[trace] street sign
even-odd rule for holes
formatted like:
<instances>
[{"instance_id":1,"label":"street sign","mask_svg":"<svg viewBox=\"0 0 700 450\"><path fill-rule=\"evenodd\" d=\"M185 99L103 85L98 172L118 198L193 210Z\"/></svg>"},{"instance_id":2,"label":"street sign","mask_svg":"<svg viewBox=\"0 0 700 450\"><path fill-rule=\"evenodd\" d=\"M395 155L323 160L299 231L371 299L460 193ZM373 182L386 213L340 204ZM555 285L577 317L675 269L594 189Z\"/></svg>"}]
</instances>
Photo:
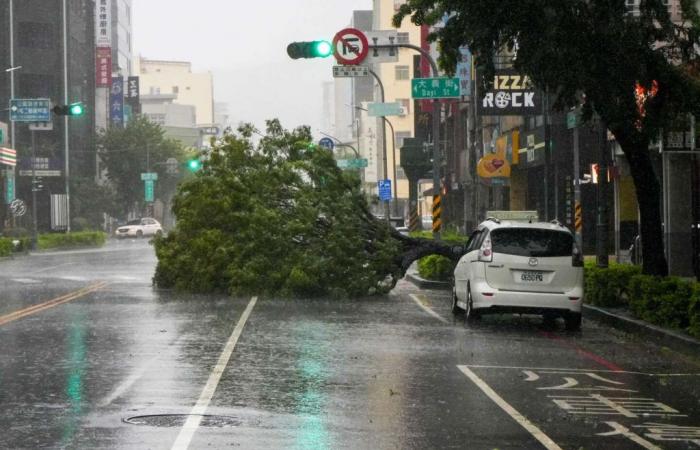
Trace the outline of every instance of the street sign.
<instances>
[{"instance_id":1,"label":"street sign","mask_svg":"<svg viewBox=\"0 0 700 450\"><path fill-rule=\"evenodd\" d=\"M62 176L62 170L42 169L35 169L34 171L30 170L18 170L19 176L25 176L30 177L28 176L45 177L58 177Z\"/></svg>"},{"instance_id":2,"label":"street sign","mask_svg":"<svg viewBox=\"0 0 700 450\"><path fill-rule=\"evenodd\" d=\"M54 122L51 121L47 122L38 122L30 123L29 126L29 130L32 131L52 131L53 129L53 123Z\"/></svg>"},{"instance_id":3,"label":"street sign","mask_svg":"<svg viewBox=\"0 0 700 450\"><path fill-rule=\"evenodd\" d=\"M328 150L331 151L333 150L335 145L333 140L327 137L323 137L325 138L320 139L318 144L319 146Z\"/></svg>"},{"instance_id":4,"label":"street sign","mask_svg":"<svg viewBox=\"0 0 700 450\"><path fill-rule=\"evenodd\" d=\"M51 103L50 99L37 98L35 99L10 99L10 120L14 122L47 122L51 121Z\"/></svg>"},{"instance_id":5,"label":"street sign","mask_svg":"<svg viewBox=\"0 0 700 450\"><path fill-rule=\"evenodd\" d=\"M9 166L13 167L16 166L16 151L12 149L0 147L0 164Z\"/></svg>"},{"instance_id":6,"label":"street sign","mask_svg":"<svg viewBox=\"0 0 700 450\"><path fill-rule=\"evenodd\" d=\"M364 77L369 76L369 69L367 66L351 65L334 65L333 68L333 78L358 77Z\"/></svg>"},{"instance_id":7,"label":"street sign","mask_svg":"<svg viewBox=\"0 0 700 450\"><path fill-rule=\"evenodd\" d=\"M389 103L368 103L368 115L372 117L395 116L404 115L405 113L402 104L399 102L393 102Z\"/></svg>"},{"instance_id":8,"label":"street sign","mask_svg":"<svg viewBox=\"0 0 700 450\"><path fill-rule=\"evenodd\" d=\"M368 160L364 158L358 159L342 159L336 160L337 167L341 169L357 169L364 168L368 167Z\"/></svg>"},{"instance_id":9,"label":"street sign","mask_svg":"<svg viewBox=\"0 0 700 450\"><path fill-rule=\"evenodd\" d=\"M340 64L351 65L359 65L366 57L369 50L369 45L366 35L360 30L353 28L347 28L340 31L334 36L333 41L334 56Z\"/></svg>"},{"instance_id":10,"label":"street sign","mask_svg":"<svg viewBox=\"0 0 700 450\"><path fill-rule=\"evenodd\" d=\"M398 30L377 30L375 31L367 31L365 34L371 47L370 51L367 57L368 61L373 64L380 63L394 63L398 62L399 48L376 48L376 46L391 45L396 45L398 42Z\"/></svg>"},{"instance_id":11,"label":"street sign","mask_svg":"<svg viewBox=\"0 0 700 450\"><path fill-rule=\"evenodd\" d=\"M220 131L218 127L216 126L207 126L209 127L204 127L200 128L200 134L207 135L218 135Z\"/></svg>"},{"instance_id":12,"label":"street sign","mask_svg":"<svg viewBox=\"0 0 700 450\"><path fill-rule=\"evenodd\" d=\"M145 201L148 202L153 202L154 200L154 181L152 180L145 180Z\"/></svg>"},{"instance_id":13,"label":"street sign","mask_svg":"<svg viewBox=\"0 0 700 450\"><path fill-rule=\"evenodd\" d=\"M580 113L577 111L568 111L566 117L567 125L567 129L572 129L578 126L578 122L580 121Z\"/></svg>"},{"instance_id":14,"label":"street sign","mask_svg":"<svg viewBox=\"0 0 700 450\"><path fill-rule=\"evenodd\" d=\"M0 122L0 144L3 144L5 140L5 136L7 136L8 129L8 125L5 123L1 121Z\"/></svg>"},{"instance_id":15,"label":"street sign","mask_svg":"<svg viewBox=\"0 0 700 450\"><path fill-rule=\"evenodd\" d=\"M419 99L457 98L461 96L459 78L418 78L416 79L412 79L412 98Z\"/></svg>"},{"instance_id":16,"label":"street sign","mask_svg":"<svg viewBox=\"0 0 700 450\"><path fill-rule=\"evenodd\" d=\"M382 201L390 201L392 198L391 186L391 182L390 178L385 180L379 180L378 183L379 199Z\"/></svg>"},{"instance_id":17,"label":"street sign","mask_svg":"<svg viewBox=\"0 0 700 450\"><path fill-rule=\"evenodd\" d=\"M462 96L471 96L472 67L472 57L471 53L467 47L463 46L459 48L461 60L456 65L456 70L455 72L460 81L460 92Z\"/></svg>"},{"instance_id":18,"label":"street sign","mask_svg":"<svg viewBox=\"0 0 700 450\"><path fill-rule=\"evenodd\" d=\"M10 170L5 173L5 204L11 204L15 197L15 181L14 174Z\"/></svg>"},{"instance_id":19,"label":"street sign","mask_svg":"<svg viewBox=\"0 0 700 450\"><path fill-rule=\"evenodd\" d=\"M149 172L145 173L141 173L141 180L144 181L157 181L158 179L158 173L152 172Z\"/></svg>"},{"instance_id":20,"label":"street sign","mask_svg":"<svg viewBox=\"0 0 700 450\"><path fill-rule=\"evenodd\" d=\"M26 209L27 211L26 204L20 199L14 199L10 204L10 208L12 215L16 217L20 217L26 214Z\"/></svg>"}]
</instances>

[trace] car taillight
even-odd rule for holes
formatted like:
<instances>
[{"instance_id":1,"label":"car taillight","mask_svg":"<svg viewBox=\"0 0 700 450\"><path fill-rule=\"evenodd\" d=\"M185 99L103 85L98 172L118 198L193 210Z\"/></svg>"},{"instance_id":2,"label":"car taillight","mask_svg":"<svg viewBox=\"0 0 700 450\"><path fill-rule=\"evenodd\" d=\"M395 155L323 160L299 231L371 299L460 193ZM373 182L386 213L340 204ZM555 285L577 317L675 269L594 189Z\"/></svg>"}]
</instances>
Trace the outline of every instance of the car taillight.
<instances>
[{"instance_id":1,"label":"car taillight","mask_svg":"<svg viewBox=\"0 0 700 450\"><path fill-rule=\"evenodd\" d=\"M492 262L493 256L492 247L490 238L486 238L483 243L479 251L478 260L482 262Z\"/></svg>"},{"instance_id":2,"label":"car taillight","mask_svg":"<svg viewBox=\"0 0 700 450\"><path fill-rule=\"evenodd\" d=\"M582 252L576 243L574 242L572 250L572 266L575 267L583 267L584 265L583 255Z\"/></svg>"}]
</instances>

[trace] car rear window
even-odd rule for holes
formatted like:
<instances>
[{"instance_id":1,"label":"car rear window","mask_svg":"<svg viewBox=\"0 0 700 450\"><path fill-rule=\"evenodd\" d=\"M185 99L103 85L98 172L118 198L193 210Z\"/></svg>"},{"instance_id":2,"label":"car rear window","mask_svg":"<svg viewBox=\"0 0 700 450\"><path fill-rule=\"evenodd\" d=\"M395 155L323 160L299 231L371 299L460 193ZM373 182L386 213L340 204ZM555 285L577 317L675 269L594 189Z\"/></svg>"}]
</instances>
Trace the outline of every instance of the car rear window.
<instances>
[{"instance_id":1,"label":"car rear window","mask_svg":"<svg viewBox=\"0 0 700 450\"><path fill-rule=\"evenodd\" d=\"M495 230L491 232L492 247L494 253L508 254L511 255L533 257L552 257L571 256L573 245L573 237L570 233L561 231L527 228L506 228Z\"/></svg>"},{"instance_id":2,"label":"car rear window","mask_svg":"<svg viewBox=\"0 0 700 450\"><path fill-rule=\"evenodd\" d=\"M127 222L127 225L139 225L141 224L141 220L139 219L135 219L137 220L131 220Z\"/></svg>"}]
</instances>

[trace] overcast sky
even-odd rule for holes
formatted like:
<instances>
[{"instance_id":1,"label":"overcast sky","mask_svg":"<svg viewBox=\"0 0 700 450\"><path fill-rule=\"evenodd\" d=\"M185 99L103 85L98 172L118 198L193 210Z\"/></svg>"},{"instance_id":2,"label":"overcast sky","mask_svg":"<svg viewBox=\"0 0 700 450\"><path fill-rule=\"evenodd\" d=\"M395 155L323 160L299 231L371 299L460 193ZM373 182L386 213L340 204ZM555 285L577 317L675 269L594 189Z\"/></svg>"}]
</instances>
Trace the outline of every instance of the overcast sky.
<instances>
[{"instance_id":1,"label":"overcast sky","mask_svg":"<svg viewBox=\"0 0 700 450\"><path fill-rule=\"evenodd\" d=\"M335 33L349 24L353 10L372 9L372 0L169 0L133 0L133 30L134 52L150 59L172 59L192 62L194 71L211 71L214 75L215 101L228 103L230 119L234 125L241 121L252 122L261 129L266 118L279 117L285 127L290 128L304 124L311 125L317 136L321 120L322 97L321 83L332 78L333 58L290 60L285 51L289 42L322 39L331 40Z\"/></svg>"}]
</instances>

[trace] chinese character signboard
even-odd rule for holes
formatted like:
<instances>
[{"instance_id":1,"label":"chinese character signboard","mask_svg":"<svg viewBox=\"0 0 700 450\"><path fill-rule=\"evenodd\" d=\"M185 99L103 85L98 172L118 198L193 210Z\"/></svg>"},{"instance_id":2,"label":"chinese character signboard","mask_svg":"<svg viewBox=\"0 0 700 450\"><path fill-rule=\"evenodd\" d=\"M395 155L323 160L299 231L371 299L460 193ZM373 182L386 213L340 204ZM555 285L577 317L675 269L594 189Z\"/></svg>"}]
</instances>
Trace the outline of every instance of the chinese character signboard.
<instances>
[{"instance_id":1,"label":"chinese character signboard","mask_svg":"<svg viewBox=\"0 0 700 450\"><path fill-rule=\"evenodd\" d=\"M534 88L530 81L529 77L521 75L512 69L501 69L496 71L492 89L481 96L481 101L478 102L478 115L492 116L515 115L520 115L525 116L542 114L543 109L541 92Z\"/></svg>"},{"instance_id":2,"label":"chinese character signboard","mask_svg":"<svg viewBox=\"0 0 700 450\"><path fill-rule=\"evenodd\" d=\"M38 98L34 99L10 99L10 120L14 122L47 122L51 121L51 103L49 99L43 99Z\"/></svg>"},{"instance_id":3,"label":"chinese character signboard","mask_svg":"<svg viewBox=\"0 0 700 450\"><path fill-rule=\"evenodd\" d=\"M112 80L111 76L112 74L112 64L111 47L96 47L96 87L110 87Z\"/></svg>"},{"instance_id":4,"label":"chinese character signboard","mask_svg":"<svg viewBox=\"0 0 700 450\"><path fill-rule=\"evenodd\" d=\"M96 44L99 46L111 46L111 1L107 0L97 0L95 7L95 20Z\"/></svg>"},{"instance_id":5,"label":"chinese character signboard","mask_svg":"<svg viewBox=\"0 0 700 450\"><path fill-rule=\"evenodd\" d=\"M459 78L415 78L411 80L412 82L412 98L417 99L455 98L460 96L460 83Z\"/></svg>"},{"instance_id":6,"label":"chinese character signboard","mask_svg":"<svg viewBox=\"0 0 700 450\"><path fill-rule=\"evenodd\" d=\"M127 87L126 96L127 102L131 107L133 114L140 114L141 111L140 106L140 82L138 76L129 76L127 80Z\"/></svg>"},{"instance_id":7,"label":"chinese character signboard","mask_svg":"<svg viewBox=\"0 0 700 450\"><path fill-rule=\"evenodd\" d=\"M32 175L44 177L57 177L62 175L63 161L61 158L47 157L35 157L33 158L22 158L19 162L19 175L22 176L33 176Z\"/></svg>"},{"instance_id":8,"label":"chinese character signboard","mask_svg":"<svg viewBox=\"0 0 700 450\"><path fill-rule=\"evenodd\" d=\"M123 127L124 117L123 119L124 111L124 102L123 81L123 77L119 76L117 77L113 77L112 81L112 85L110 93L110 121L113 127Z\"/></svg>"},{"instance_id":9,"label":"chinese character signboard","mask_svg":"<svg viewBox=\"0 0 700 450\"><path fill-rule=\"evenodd\" d=\"M472 63L472 56L467 47L460 47L461 60L456 65L456 74L459 79L460 87L460 94L463 96L471 96Z\"/></svg>"}]
</instances>

